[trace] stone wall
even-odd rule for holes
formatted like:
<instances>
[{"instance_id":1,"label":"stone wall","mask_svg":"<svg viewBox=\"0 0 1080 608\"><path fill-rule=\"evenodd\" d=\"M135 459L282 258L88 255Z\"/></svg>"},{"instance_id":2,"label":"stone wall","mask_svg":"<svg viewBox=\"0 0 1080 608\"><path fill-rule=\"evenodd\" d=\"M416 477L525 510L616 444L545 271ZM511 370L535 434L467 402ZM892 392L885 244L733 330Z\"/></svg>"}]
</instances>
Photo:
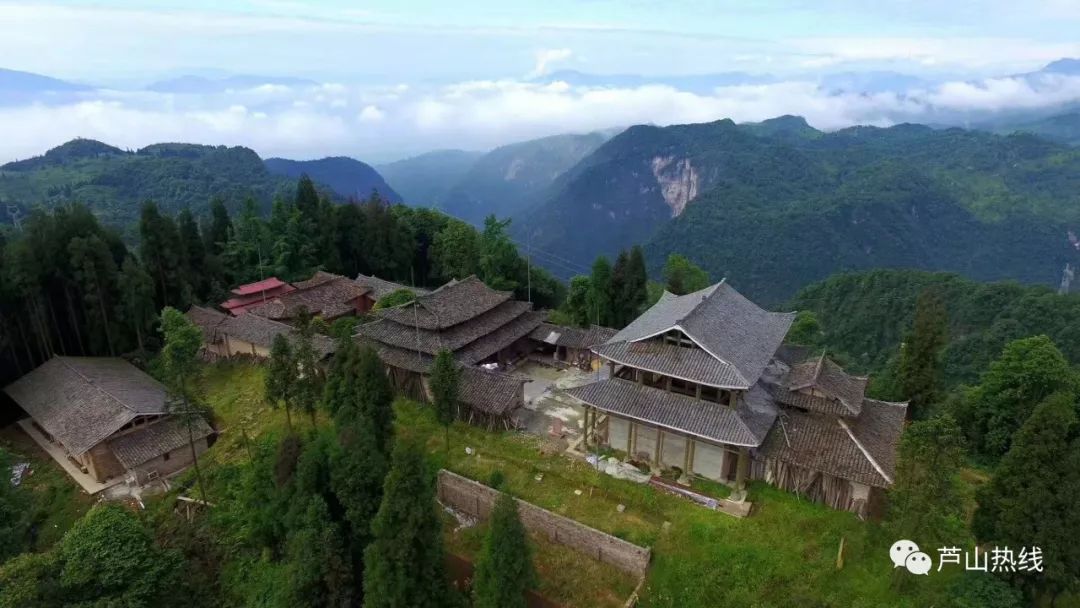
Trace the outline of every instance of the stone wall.
<instances>
[{"instance_id":1,"label":"stone wall","mask_svg":"<svg viewBox=\"0 0 1080 608\"><path fill-rule=\"evenodd\" d=\"M522 521L528 531L546 536L555 542L571 548L636 576L643 576L647 569L651 554L650 549L638 546L521 500L517 500ZM438 492L439 500L444 504L478 519L485 520L490 516L499 493L492 488L442 469L439 473Z\"/></svg>"}]
</instances>

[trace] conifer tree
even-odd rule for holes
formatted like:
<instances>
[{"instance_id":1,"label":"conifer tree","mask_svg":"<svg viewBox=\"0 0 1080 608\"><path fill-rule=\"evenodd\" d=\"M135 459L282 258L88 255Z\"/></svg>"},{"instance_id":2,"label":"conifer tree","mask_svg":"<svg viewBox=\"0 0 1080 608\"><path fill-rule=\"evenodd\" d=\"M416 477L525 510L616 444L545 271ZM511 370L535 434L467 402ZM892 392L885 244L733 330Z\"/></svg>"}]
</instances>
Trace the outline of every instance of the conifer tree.
<instances>
[{"instance_id":1,"label":"conifer tree","mask_svg":"<svg viewBox=\"0 0 1080 608\"><path fill-rule=\"evenodd\" d=\"M459 401L460 378L461 372L450 350L442 349L436 356L431 375L430 383L434 407L438 421L444 428L444 437L447 456L449 455L449 428L458 415Z\"/></svg>"},{"instance_id":2,"label":"conifer tree","mask_svg":"<svg viewBox=\"0 0 1080 608\"><path fill-rule=\"evenodd\" d=\"M1075 532L1080 529L1080 512L1076 502L1080 495L1080 426L1078 422L1076 396L1068 391L1052 394L1039 404L1014 436L1011 447L1002 459L990 482L979 488L978 505L972 524L978 541L1015 548L1038 546L1043 553L1045 570L1037 579L1020 578L1029 587L1038 586L1051 593L1058 593L1076 584L1080 566L1080 551L1077 547Z\"/></svg>"},{"instance_id":3,"label":"conifer tree","mask_svg":"<svg viewBox=\"0 0 1080 608\"><path fill-rule=\"evenodd\" d=\"M408 442L398 442L394 450L391 469L385 481L382 502L372 525L374 538L364 553L364 608L438 608L448 605L451 591L445 576L441 523L435 504L435 490L434 479L419 445Z\"/></svg>"},{"instance_id":4,"label":"conifer tree","mask_svg":"<svg viewBox=\"0 0 1080 608\"><path fill-rule=\"evenodd\" d=\"M624 300L630 282L629 275L629 255L626 250L622 250L617 257L612 269L609 294L611 305L611 322L614 327L621 328L628 324L628 303Z\"/></svg>"},{"instance_id":5,"label":"conifer tree","mask_svg":"<svg viewBox=\"0 0 1080 608\"><path fill-rule=\"evenodd\" d=\"M620 297L624 308L624 324L628 324L640 314L644 305L648 299L647 284L648 280L643 250L640 245L634 245L630 251L627 261L623 291Z\"/></svg>"},{"instance_id":6,"label":"conifer tree","mask_svg":"<svg viewBox=\"0 0 1080 608\"><path fill-rule=\"evenodd\" d=\"M315 330L315 321L306 308L302 308L298 315L296 344L293 354L293 362L296 375L294 380L293 401L294 405L309 415L313 428L316 428L316 411L323 396L324 386L324 380L314 348L313 341Z\"/></svg>"},{"instance_id":7,"label":"conifer tree","mask_svg":"<svg viewBox=\"0 0 1080 608\"><path fill-rule=\"evenodd\" d=\"M227 246L231 229L231 221L224 200L219 197L214 197L210 204L210 214L211 218L209 228L204 232L205 248L208 254L217 256L221 255Z\"/></svg>"},{"instance_id":8,"label":"conifer tree","mask_svg":"<svg viewBox=\"0 0 1080 608\"><path fill-rule=\"evenodd\" d=\"M117 271L115 262L106 243L95 235L87 238L75 237L68 244L71 265L82 295L87 318L96 320L92 325L99 346L104 341L104 346L95 347L95 352L106 352L111 355L116 355L116 348L111 327L112 323L112 295L116 289Z\"/></svg>"},{"instance_id":9,"label":"conifer tree","mask_svg":"<svg viewBox=\"0 0 1080 608\"><path fill-rule=\"evenodd\" d=\"M191 286L194 296L199 300L204 300L207 296L211 280L208 274L205 245L197 223L190 209L185 208L178 214L176 222L181 248L181 261L188 282Z\"/></svg>"},{"instance_id":10,"label":"conifer tree","mask_svg":"<svg viewBox=\"0 0 1080 608\"><path fill-rule=\"evenodd\" d=\"M497 500L492 515L482 551L477 561L473 588L475 608L526 608L525 592L537 582L528 537L519 515L517 503L510 494L503 492Z\"/></svg>"},{"instance_id":11,"label":"conifer tree","mask_svg":"<svg viewBox=\"0 0 1080 608\"><path fill-rule=\"evenodd\" d=\"M590 278L590 286L588 308L588 318L590 323L594 323L604 326L614 325L612 292L613 293L611 264L605 256L598 256L592 266Z\"/></svg>"},{"instance_id":12,"label":"conifer tree","mask_svg":"<svg viewBox=\"0 0 1080 608\"><path fill-rule=\"evenodd\" d=\"M143 205L139 224L140 240L139 255L149 274L154 278L156 291L155 301L159 307L175 306L185 309L190 300L191 291L181 254L181 243L176 224L170 216L162 215L154 202L149 201Z\"/></svg>"},{"instance_id":13,"label":"conifer tree","mask_svg":"<svg viewBox=\"0 0 1080 608\"><path fill-rule=\"evenodd\" d=\"M119 277L120 300L118 304L120 311L120 317L134 330L139 350L145 353L146 349L144 338L145 332L149 331L152 326L156 316L153 302L154 292L153 280L146 272L137 259L132 256L127 256L124 260Z\"/></svg>"},{"instance_id":14,"label":"conifer tree","mask_svg":"<svg viewBox=\"0 0 1080 608\"><path fill-rule=\"evenodd\" d=\"M392 452L394 425L394 412L393 408L394 392L377 352L370 346L360 347L356 368L356 373L360 379L357 385L357 394L356 401L361 413L370 423L372 431L381 452L389 456Z\"/></svg>"},{"instance_id":15,"label":"conifer tree","mask_svg":"<svg viewBox=\"0 0 1080 608\"><path fill-rule=\"evenodd\" d=\"M918 295L913 327L905 342L899 365L899 378L905 398L909 400L908 416L914 419L923 419L941 397L940 380L940 359L941 351L947 343L947 319L944 305L936 293L930 290L924 290Z\"/></svg>"},{"instance_id":16,"label":"conifer tree","mask_svg":"<svg viewBox=\"0 0 1080 608\"><path fill-rule=\"evenodd\" d=\"M284 334L278 334L273 340L265 380L265 394L272 407L283 407L286 415L287 432L292 433L291 410L295 394L296 372L296 365L291 345Z\"/></svg>"}]
</instances>

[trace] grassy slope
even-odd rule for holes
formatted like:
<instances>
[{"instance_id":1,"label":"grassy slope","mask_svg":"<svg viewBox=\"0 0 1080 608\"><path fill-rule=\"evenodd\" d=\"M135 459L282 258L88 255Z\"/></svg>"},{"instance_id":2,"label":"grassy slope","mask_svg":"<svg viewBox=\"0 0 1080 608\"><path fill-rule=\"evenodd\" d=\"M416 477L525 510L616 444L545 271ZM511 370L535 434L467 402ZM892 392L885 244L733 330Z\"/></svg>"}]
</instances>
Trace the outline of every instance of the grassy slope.
<instances>
[{"instance_id":1,"label":"grassy slope","mask_svg":"<svg viewBox=\"0 0 1080 608\"><path fill-rule=\"evenodd\" d=\"M442 431L429 411L414 403L402 400L397 403L399 433L425 441L436 464L485 482L496 469L502 471L509 488L521 498L633 542L652 547L654 555L641 606L711 607L728 604L754 606L942 606L951 577L944 574L907 581L909 586L897 592L890 584L891 564L886 553L891 541L878 524L862 522L850 514L831 510L761 484L753 484L751 499L758 505L752 517L738 520L656 492L652 489L599 474L585 464L568 459L537 438L510 433L497 434L460 424L452 426L450 454L445 453ZM262 368L227 362L209 367L204 385L217 418L227 431L212 452L212 460L242 458L245 450L237 429L243 419L250 435L282 432L285 416L262 405ZM577 577L582 593L594 593L607 584L588 574ZM844 569L836 569L836 554L842 537L845 543ZM581 561L570 555L565 569L577 572ZM592 605L588 599L556 598L577 605ZM626 590L621 582L608 595L613 598ZM478 546L476 538L460 540L463 546ZM293 421L300 428L310 424L305 418ZM627 506L623 514L616 511L619 504ZM474 455L465 454L465 446L473 448Z\"/></svg>"}]
</instances>

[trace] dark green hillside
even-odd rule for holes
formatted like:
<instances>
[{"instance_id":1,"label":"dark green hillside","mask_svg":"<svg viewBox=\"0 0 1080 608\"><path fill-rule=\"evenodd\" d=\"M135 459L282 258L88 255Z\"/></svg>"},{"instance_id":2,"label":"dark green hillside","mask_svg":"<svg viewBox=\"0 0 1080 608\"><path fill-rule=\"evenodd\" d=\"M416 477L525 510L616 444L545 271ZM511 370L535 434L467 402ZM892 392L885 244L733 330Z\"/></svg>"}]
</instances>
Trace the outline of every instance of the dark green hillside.
<instances>
[{"instance_id":1,"label":"dark green hillside","mask_svg":"<svg viewBox=\"0 0 1080 608\"><path fill-rule=\"evenodd\" d=\"M878 270L869 272L841 274L805 287L786 307L813 311L822 324L828 349L845 354L852 363L867 371L879 370L897 352L906 332L911 328L917 294L928 288L936 290L946 308L949 321L949 341L943 354L945 379L948 384L976 382L980 372L999 356L1006 343L1019 338L1042 334L1048 335L1072 363L1080 364L1080 294L1060 295L1048 287L1020 285L1012 282L980 283L955 274L897 270Z\"/></svg>"},{"instance_id":2,"label":"dark green hillside","mask_svg":"<svg viewBox=\"0 0 1080 608\"><path fill-rule=\"evenodd\" d=\"M338 194L346 198L367 199L373 192L378 192L380 197L392 203L402 203L402 198L383 178L375 169L363 162L347 157L330 157L317 160L299 161L277 158L266 159L265 164L268 170L275 175L280 175L296 180L305 173L314 181L329 187Z\"/></svg>"},{"instance_id":3,"label":"dark green hillside","mask_svg":"<svg viewBox=\"0 0 1080 608\"><path fill-rule=\"evenodd\" d=\"M0 166L0 202L17 204L25 208L40 204L50 208L66 202L85 202L105 223L126 228L138 218L140 204L146 200L154 200L170 214L189 207L198 214L204 210L213 196L220 196L235 202L251 196L266 206L278 191L288 192L295 187L293 180L271 174L256 153L248 148L186 144L155 144L134 152L125 151L93 140L74 140L37 157Z\"/></svg>"},{"instance_id":4,"label":"dark green hillside","mask_svg":"<svg viewBox=\"0 0 1080 608\"><path fill-rule=\"evenodd\" d=\"M607 136L601 133L558 135L509 145L497 148L478 159L461 179L441 197L438 206L448 214L475 224L481 223L486 216L493 213L500 217L512 216L538 202L552 183L568 169L590 154L606 140Z\"/></svg>"},{"instance_id":5,"label":"dark green hillside","mask_svg":"<svg viewBox=\"0 0 1080 608\"><path fill-rule=\"evenodd\" d=\"M438 206L447 192L468 172L483 153L459 150L438 150L378 166L377 170L408 204L419 206Z\"/></svg>"},{"instance_id":6,"label":"dark green hillside","mask_svg":"<svg viewBox=\"0 0 1080 608\"><path fill-rule=\"evenodd\" d=\"M1030 133L1057 142L1074 146L1080 145L1080 110L1067 113L1039 119L993 126L992 130L999 133L1006 133L1019 132Z\"/></svg>"}]
</instances>

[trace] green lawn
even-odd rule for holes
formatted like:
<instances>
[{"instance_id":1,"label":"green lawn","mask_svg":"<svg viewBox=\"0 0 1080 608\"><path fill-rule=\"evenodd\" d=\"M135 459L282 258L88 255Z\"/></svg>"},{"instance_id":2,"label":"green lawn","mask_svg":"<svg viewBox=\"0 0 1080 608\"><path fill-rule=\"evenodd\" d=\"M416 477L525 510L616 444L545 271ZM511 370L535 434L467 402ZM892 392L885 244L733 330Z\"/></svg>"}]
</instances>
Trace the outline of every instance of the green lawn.
<instances>
[{"instance_id":1,"label":"green lawn","mask_svg":"<svg viewBox=\"0 0 1080 608\"><path fill-rule=\"evenodd\" d=\"M886 551L892 542L878 524L862 522L849 513L832 510L756 482L750 489L756 510L750 518L738 519L653 490L649 487L601 475L585 463L567 458L555 447L535 437L512 433L495 433L461 424L451 426L449 455L444 448L443 431L428 408L402 399L396 405L399 434L424 441L436 464L485 483L498 469L509 489L523 499L653 550L653 560L640 605L648 607L791 606L806 608L821 606L944 606L951 577L944 574L909 579L901 592L891 586L892 568ZM218 423L227 429L209 460L242 458L244 447L238 428L242 421L250 436L283 431L284 413L267 408L262 401L262 369L247 364L225 363L208 366L203 385ZM584 586L601 587L607 583L583 570L579 576ZM844 567L838 571L835 558L842 538L845 544ZM311 425L306 417L293 416L298 429ZM464 538L461 544L477 546L478 538ZM609 595L622 595L622 586Z\"/></svg>"}]
</instances>

